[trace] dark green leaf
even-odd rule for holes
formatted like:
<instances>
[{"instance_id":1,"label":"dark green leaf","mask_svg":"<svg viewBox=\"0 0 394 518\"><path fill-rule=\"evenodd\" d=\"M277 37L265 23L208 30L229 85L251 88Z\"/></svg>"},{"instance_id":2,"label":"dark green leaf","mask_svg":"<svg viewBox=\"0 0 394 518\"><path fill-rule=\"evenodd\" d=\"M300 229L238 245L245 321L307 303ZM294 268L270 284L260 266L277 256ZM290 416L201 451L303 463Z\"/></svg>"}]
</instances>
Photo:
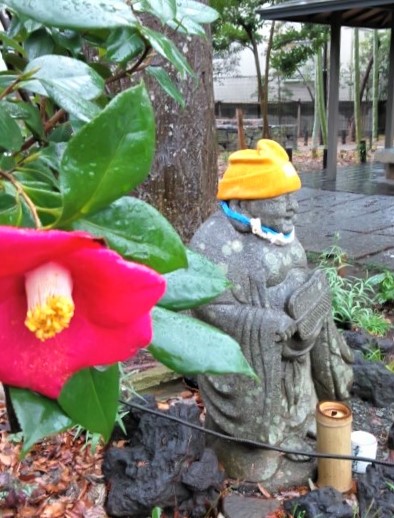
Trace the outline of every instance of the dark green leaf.
<instances>
[{"instance_id":1,"label":"dark green leaf","mask_svg":"<svg viewBox=\"0 0 394 518\"><path fill-rule=\"evenodd\" d=\"M34 32L29 35L24 44L29 60L33 60L38 57L49 54L53 53L55 46L54 42L50 34L43 28L42 28Z\"/></svg>"},{"instance_id":2,"label":"dark green leaf","mask_svg":"<svg viewBox=\"0 0 394 518\"><path fill-rule=\"evenodd\" d=\"M52 36L56 44L62 48L69 50L71 54L75 57L81 53L82 53L82 37L78 32L70 30L60 30L52 28Z\"/></svg>"},{"instance_id":3,"label":"dark green leaf","mask_svg":"<svg viewBox=\"0 0 394 518\"><path fill-rule=\"evenodd\" d=\"M73 228L84 230L96 236L105 238L109 246L127 259L133 260L151 267L162 274L170 271L187 266L186 251L179 236L169 222L152 206L138 199L130 197L123 197L104 209L85 219L81 219L73 223Z\"/></svg>"},{"instance_id":4,"label":"dark green leaf","mask_svg":"<svg viewBox=\"0 0 394 518\"><path fill-rule=\"evenodd\" d=\"M9 115L7 111L1 103L0 106L0 147L12 151L19 151L23 143L23 139L20 128L13 118Z\"/></svg>"},{"instance_id":5,"label":"dark green leaf","mask_svg":"<svg viewBox=\"0 0 394 518\"><path fill-rule=\"evenodd\" d=\"M107 0L103 1L89 0L49 0L6 0L4 3L17 12L35 20L39 21L46 25L51 25L57 27L73 28L77 29L100 28L105 28L125 26L135 23L136 20L131 9L126 3L121 0Z\"/></svg>"},{"instance_id":6,"label":"dark green leaf","mask_svg":"<svg viewBox=\"0 0 394 518\"><path fill-rule=\"evenodd\" d=\"M8 72L0 72L0 88L3 89L7 88L9 86L13 83L18 79L19 75L15 74L11 74Z\"/></svg>"},{"instance_id":7,"label":"dark green leaf","mask_svg":"<svg viewBox=\"0 0 394 518\"><path fill-rule=\"evenodd\" d=\"M53 89L59 88L61 92L65 90L73 92L73 95L86 100L91 100L96 98L103 92L104 86L104 81L101 76L94 71L89 65L79 60L65 56L47 55L35 59L30 62L25 69L25 73L35 71L33 79L23 83L23 87L41 95L46 95L46 84L50 84ZM45 85L41 84L45 80Z\"/></svg>"},{"instance_id":8,"label":"dark green leaf","mask_svg":"<svg viewBox=\"0 0 394 518\"><path fill-rule=\"evenodd\" d=\"M116 364L106 368L94 368L84 369L73 375L68 381L63 388L58 401L62 409L77 423L91 432L101 433L106 441L108 441L112 432L116 417L118 405L119 391L119 366Z\"/></svg>"},{"instance_id":9,"label":"dark green leaf","mask_svg":"<svg viewBox=\"0 0 394 518\"><path fill-rule=\"evenodd\" d=\"M14 156L10 155L8 151L7 151L3 153L0 152L0 169L1 169L6 171L14 168L16 164L16 160Z\"/></svg>"},{"instance_id":10,"label":"dark green leaf","mask_svg":"<svg viewBox=\"0 0 394 518\"><path fill-rule=\"evenodd\" d=\"M172 41L163 35L153 30L146 27L141 28L141 32L146 38L152 46L154 50L167 59L181 74L184 79L188 73L192 77L194 73L188 62L180 52Z\"/></svg>"},{"instance_id":11,"label":"dark green leaf","mask_svg":"<svg viewBox=\"0 0 394 518\"><path fill-rule=\"evenodd\" d=\"M9 114L15 119L20 119L24 121L26 125L36 136L41 137L44 135L44 131L43 126L38 107L30 103L21 101L15 102L11 102L3 101L3 105Z\"/></svg>"},{"instance_id":12,"label":"dark green leaf","mask_svg":"<svg viewBox=\"0 0 394 518\"><path fill-rule=\"evenodd\" d=\"M124 63L135 57L145 49L145 45L137 30L130 28L120 28L112 31L107 41L107 58L117 63Z\"/></svg>"},{"instance_id":13,"label":"dark green leaf","mask_svg":"<svg viewBox=\"0 0 394 518\"><path fill-rule=\"evenodd\" d=\"M164 297L160 300L159 305L175 311L189 309L208 302L216 297L228 288L230 284L220 269L203 256L189 250L187 252L188 267L171 272L166 275L167 287Z\"/></svg>"},{"instance_id":14,"label":"dark green leaf","mask_svg":"<svg viewBox=\"0 0 394 518\"><path fill-rule=\"evenodd\" d=\"M24 48L13 38L9 37L3 30L1 33L0 41L2 41L2 48L5 49L8 47L11 47L23 56L26 57L26 53Z\"/></svg>"},{"instance_id":15,"label":"dark green leaf","mask_svg":"<svg viewBox=\"0 0 394 518\"><path fill-rule=\"evenodd\" d=\"M149 347L149 350L155 358L173 370L185 374L196 374L200 373L211 374L240 373L252 377L256 376L244 357L238 344L232 338L213 327L187 316L160 308L153 308L153 322L154 334L152 343Z\"/></svg>"},{"instance_id":16,"label":"dark green leaf","mask_svg":"<svg viewBox=\"0 0 394 518\"><path fill-rule=\"evenodd\" d=\"M48 139L50 143L53 143L66 145L71 138L73 134L72 127L70 121L67 121L64 123L56 126L49 136Z\"/></svg>"},{"instance_id":17,"label":"dark green leaf","mask_svg":"<svg viewBox=\"0 0 394 518\"><path fill-rule=\"evenodd\" d=\"M22 218L22 207L20 202L19 197L8 194L4 192L0 192L0 225L13 226L19 226Z\"/></svg>"},{"instance_id":18,"label":"dark green leaf","mask_svg":"<svg viewBox=\"0 0 394 518\"><path fill-rule=\"evenodd\" d=\"M41 439L50 435L59 433L66 430L76 424L62 411L57 402L35 393L24 389L10 388L11 399L20 425L24 436L24 441L21 453L25 455L33 445Z\"/></svg>"},{"instance_id":19,"label":"dark green leaf","mask_svg":"<svg viewBox=\"0 0 394 518\"><path fill-rule=\"evenodd\" d=\"M154 77L158 82L165 92L183 107L185 106L185 102L180 92L171 80L168 74L163 68L154 66L155 67L151 66L146 69L147 73Z\"/></svg>"},{"instance_id":20,"label":"dark green leaf","mask_svg":"<svg viewBox=\"0 0 394 518\"><path fill-rule=\"evenodd\" d=\"M40 150L40 157L44 162L48 166L57 171L60 167L61 160L66 147L66 144L63 142L59 143L51 142L48 145Z\"/></svg>"},{"instance_id":21,"label":"dark green leaf","mask_svg":"<svg viewBox=\"0 0 394 518\"><path fill-rule=\"evenodd\" d=\"M148 173L153 159L155 136L153 111L147 91L143 85L138 85L117 95L95 119L83 127L70 141L62 158L60 182L64 200L64 210L60 223L64 223L97 211L131 190L144 180Z\"/></svg>"}]
</instances>

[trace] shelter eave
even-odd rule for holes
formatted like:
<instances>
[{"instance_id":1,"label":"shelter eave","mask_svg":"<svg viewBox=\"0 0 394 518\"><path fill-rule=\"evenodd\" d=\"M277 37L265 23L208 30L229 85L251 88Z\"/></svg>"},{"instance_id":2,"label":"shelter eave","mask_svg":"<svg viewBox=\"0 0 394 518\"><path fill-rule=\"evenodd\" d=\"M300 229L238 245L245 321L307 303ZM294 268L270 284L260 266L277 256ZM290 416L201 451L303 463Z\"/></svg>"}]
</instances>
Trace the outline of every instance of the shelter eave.
<instances>
[{"instance_id":1,"label":"shelter eave","mask_svg":"<svg viewBox=\"0 0 394 518\"><path fill-rule=\"evenodd\" d=\"M392 28L394 4L391 0L360 0L312 0L307 2L293 1L287 2L271 7L264 7L258 10L258 14L265 19L278 20L305 23L324 24L377 29Z\"/></svg>"}]
</instances>

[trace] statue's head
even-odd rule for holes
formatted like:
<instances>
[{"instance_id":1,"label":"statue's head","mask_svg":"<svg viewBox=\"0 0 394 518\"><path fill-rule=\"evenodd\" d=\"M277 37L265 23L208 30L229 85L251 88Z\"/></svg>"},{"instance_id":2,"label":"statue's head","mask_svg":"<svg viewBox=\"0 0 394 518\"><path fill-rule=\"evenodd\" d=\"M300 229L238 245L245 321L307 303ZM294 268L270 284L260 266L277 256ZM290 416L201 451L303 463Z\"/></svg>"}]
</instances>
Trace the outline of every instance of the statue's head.
<instances>
[{"instance_id":1,"label":"statue's head","mask_svg":"<svg viewBox=\"0 0 394 518\"><path fill-rule=\"evenodd\" d=\"M294 193L301 188L301 181L285 150L277 142L266 139L259 140L255 150L247 149L238 151L230 155L228 167L219 183L217 198L229 203L233 209L251 218L259 218L262 225L279 233L288 234L292 232L294 225L294 219L298 206Z\"/></svg>"}]
</instances>

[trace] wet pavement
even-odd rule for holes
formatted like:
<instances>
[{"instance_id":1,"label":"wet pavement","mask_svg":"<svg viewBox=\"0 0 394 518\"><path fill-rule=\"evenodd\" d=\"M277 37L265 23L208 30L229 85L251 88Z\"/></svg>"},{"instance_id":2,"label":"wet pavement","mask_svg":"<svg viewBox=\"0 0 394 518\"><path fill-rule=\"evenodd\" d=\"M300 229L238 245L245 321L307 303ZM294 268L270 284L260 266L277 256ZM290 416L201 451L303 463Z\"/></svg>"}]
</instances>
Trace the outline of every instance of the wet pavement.
<instances>
[{"instance_id":1,"label":"wet pavement","mask_svg":"<svg viewBox=\"0 0 394 518\"><path fill-rule=\"evenodd\" d=\"M319 253L335 244L339 245L355 263L378 266L394 270L394 181L386 181L383 166L372 162L372 165L356 166L339 169L335 183L328 180L324 172L312 173L300 173L303 186L297 193L299 211L296 227L297 234L306 251Z\"/></svg>"}]
</instances>

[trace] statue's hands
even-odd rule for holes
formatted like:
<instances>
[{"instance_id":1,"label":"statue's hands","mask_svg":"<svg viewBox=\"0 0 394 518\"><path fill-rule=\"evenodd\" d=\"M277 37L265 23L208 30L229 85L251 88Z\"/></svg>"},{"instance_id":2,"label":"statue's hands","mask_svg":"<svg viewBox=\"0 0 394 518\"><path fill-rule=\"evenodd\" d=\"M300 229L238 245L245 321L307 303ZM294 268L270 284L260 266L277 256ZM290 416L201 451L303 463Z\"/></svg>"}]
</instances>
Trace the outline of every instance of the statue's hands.
<instances>
[{"instance_id":1,"label":"statue's hands","mask_svg":"<svg viewBox=\"0 0 394 518\"><path fill-rule=\"evenodd\" d=\"M278 320L278 328L275 333L274 340L277 342L286 341L290 339L297 331L297 325L296 321L290 318L287 314L283 313Z\"/></svg>"}]
</instances>

